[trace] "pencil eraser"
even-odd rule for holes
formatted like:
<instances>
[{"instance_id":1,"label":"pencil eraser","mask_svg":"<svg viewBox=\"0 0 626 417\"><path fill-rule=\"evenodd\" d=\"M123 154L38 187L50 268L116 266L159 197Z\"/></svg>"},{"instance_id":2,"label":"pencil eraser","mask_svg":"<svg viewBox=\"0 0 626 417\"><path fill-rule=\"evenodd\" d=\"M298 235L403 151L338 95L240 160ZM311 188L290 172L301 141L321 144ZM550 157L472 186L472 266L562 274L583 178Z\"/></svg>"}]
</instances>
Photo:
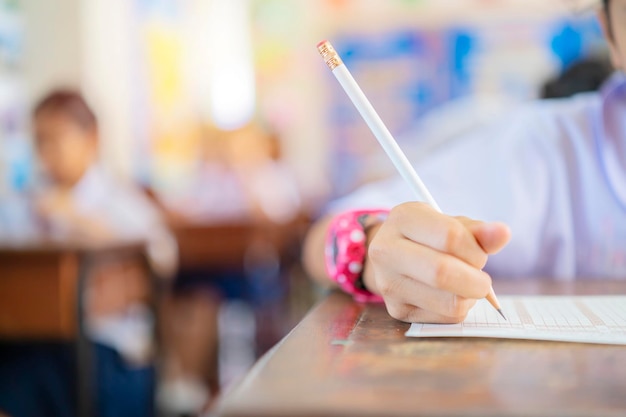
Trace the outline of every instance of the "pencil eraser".
<instances>
[{"instance_id":1,"label":"pencil eraser","mask_svg":"<svg viewBox=\"0 0 626 417\"><path fill-rule=\"evenodd\" d=\"M328 40L323 40L317 44L317 48L321 47L323 44L328 43Z\"/></svg>"}]
</instances>

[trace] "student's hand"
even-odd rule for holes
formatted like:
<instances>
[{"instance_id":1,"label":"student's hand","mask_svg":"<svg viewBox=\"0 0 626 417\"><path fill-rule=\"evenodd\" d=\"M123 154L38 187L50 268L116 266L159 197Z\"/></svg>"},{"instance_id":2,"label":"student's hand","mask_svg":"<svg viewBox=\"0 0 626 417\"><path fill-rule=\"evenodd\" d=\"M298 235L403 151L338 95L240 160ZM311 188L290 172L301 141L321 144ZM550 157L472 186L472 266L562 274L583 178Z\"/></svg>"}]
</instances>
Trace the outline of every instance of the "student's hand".
<instances>
[{"instance_id":1,"label":"student's hand","mask_svg":"<svg viewBox=\"0 0 626 417\"><path fill-rule=\"evenodd\" d=\"M370 231L369 249L363 278L367 289L383 296L389 314L396 319L409 322L456 323L463 320L477 299L484 298L491 289L491 277L481 269L486 265L488 255L496 253L506 245L510 238L510 231L506 225L499 223L484 223L466 218L446 216L421 203L407 203L394 208L385 222Z\"/></svg>"},{"instance_id":2,"label":"student's hand","mask_svg":"<svg viewBox=\"0 0 626 417\"><path fill-rule=\"evenodd\" d=\"M106 240L113 236L112 231L96 217L87 217L78 212L70 189L53 189L38 197L35 203L36 210L42 221L46 223L49 229L55 230L55 235L70 239Z\"/></svg>"},{"instance_id":3,"label":"student's hand","mask_svg":"<svg viewBox=\"0 0 626 417\"><path fill-rule=\"evenodd\" d=\"M46 220L59 219L70 219L75 211L72 199L71 193L69 190L55 189L46 192L37 198L36 203L36 208L39 215Z\"/></svg>"}]
</instances>

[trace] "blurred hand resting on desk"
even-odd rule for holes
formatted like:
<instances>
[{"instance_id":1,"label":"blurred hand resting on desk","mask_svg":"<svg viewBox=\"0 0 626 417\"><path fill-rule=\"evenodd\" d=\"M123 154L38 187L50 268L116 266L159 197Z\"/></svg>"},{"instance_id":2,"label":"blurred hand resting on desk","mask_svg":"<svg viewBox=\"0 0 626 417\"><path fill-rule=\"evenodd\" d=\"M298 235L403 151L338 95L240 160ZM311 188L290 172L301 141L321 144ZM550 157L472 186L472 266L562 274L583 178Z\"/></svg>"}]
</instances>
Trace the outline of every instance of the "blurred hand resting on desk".
<instances>
[{"instance_id":1,"label":"blurred hand resting on desk","mask_svg":"<svg viewBox=\"0 0 626 417\"><path fill-rule=\"evenodd\" d=\"M111 229L101 221L95 217L89 217L81 214L76 206L75 199L71 189L59 188L52 188L42 192L41 194L37 196L34 203L36 212L45 226L45 229L50 235L67 239L78 238L76 239L85 238L92 240L100 240L109 239L114 236Z\"/></svg>"}]
</instances>

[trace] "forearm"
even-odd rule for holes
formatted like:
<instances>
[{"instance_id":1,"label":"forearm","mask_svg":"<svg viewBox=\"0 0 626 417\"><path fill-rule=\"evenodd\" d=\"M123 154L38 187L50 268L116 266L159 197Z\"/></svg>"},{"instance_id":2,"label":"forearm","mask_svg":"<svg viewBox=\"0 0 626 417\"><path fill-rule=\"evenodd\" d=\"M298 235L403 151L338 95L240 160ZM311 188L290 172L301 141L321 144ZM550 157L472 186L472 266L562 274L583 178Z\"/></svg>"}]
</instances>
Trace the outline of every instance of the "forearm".
<instances>
[{"instance_id":1,"label":"forearm","mask_svg":"<svg viewBox=\"0 0 626 417\"><path fill-rule=\"evenodd\" d=\"M305 269L309 276L323 286L335 286L335 284L328 275L325 266L325 243L327 230L334 216L330 215L319 220L313 225L308 233L304 244L303 253L303 262Z\"/></svg>"}]
</instances>

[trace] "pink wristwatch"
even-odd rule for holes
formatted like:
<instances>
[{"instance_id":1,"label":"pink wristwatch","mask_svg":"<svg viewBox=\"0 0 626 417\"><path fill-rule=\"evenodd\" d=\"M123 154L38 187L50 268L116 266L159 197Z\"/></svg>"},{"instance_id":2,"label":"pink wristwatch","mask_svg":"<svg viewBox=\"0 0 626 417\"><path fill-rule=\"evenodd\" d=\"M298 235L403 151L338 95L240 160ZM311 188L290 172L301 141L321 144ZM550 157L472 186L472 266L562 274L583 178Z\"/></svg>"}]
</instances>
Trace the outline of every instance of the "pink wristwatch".
<instances>
[{"instance_id":1,"label":"pink wristwatch","mask_svg":"<svg viewBox=\"0 0 626 417\"><path fill-rule=\"evenodd\" d=\"M366 245L367 236L365 230L367 222L372 217L386 218L389 213L389 210L362 210L346 212L335 217L329 226L326 238L325 253L325 261L327 273L338 285L343 291L353 296L357 302L382 302L383 298L372 293L365 288L362 281L362 274L367 250Z\"/></svg>"}]
</instances>

